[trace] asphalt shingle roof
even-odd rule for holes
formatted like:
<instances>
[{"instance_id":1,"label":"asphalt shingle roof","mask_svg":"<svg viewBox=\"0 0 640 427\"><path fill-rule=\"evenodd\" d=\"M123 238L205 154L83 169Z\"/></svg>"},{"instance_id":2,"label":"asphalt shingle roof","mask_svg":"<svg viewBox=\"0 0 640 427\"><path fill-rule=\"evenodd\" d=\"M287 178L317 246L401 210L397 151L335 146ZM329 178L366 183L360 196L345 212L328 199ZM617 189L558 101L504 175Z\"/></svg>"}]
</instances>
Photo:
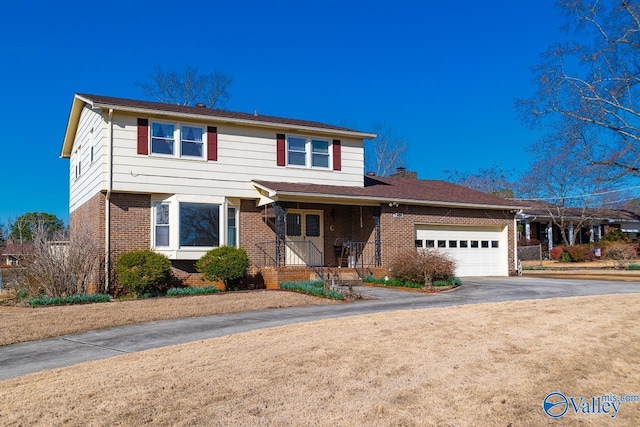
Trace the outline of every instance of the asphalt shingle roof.
<instances>
[{"instance_id":1,"label":"asphalt shingle roof","mask_svg":"<svg viewBox=\"0 0 640 427\"><path fill-rule=\"evenodd\" d=\"M360 131L332 125L320 122L264 115L260 114L253 114L201 107L187 106L130 99L78 93L77 95L96 103L117 106L127 108L144 109L172 113L195 114L195 115L208 116L215 119L231 119L244 120L257 123L267 123L308 127L337 131L354 132L360 132Z\"/></svg>"},{"instance_id":2,"label":"asphalt shingle roof","mask_svg":"<svg viewBox=\"0 0 640 427\"><path fill-rule=\"evenodd\" d=\"M477 205L510 208L521 208L528 205L494 196L454 184L438 180L421 180L408 178L390 177L380 177L364 176L364 187L353 187L313 184L263 181L257 180L253 182L276 192L287 193L313 194L320 196L366 197L371 199L416 201L421 203L430 202L441 204Z\"/></svg>"}]
</instances>

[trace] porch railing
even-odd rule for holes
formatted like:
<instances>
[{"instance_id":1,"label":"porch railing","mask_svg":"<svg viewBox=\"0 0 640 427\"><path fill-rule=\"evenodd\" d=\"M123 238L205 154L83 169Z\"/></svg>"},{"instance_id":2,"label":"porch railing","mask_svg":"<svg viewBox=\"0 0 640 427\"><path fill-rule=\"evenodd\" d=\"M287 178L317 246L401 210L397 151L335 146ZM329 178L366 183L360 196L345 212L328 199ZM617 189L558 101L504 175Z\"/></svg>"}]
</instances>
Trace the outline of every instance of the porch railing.
<instances>
[{"instance_id":1,"label":"porch railing","mask_svg":"<svg viewBox=\"0 0 640 427\"><path fill-rule=\"evenodd\" d=\"M342 244L342 251L339 261L340 265L355 269L360 278L364 278L367 267L379 267L381 264L379 249L377 249L374 243L366 242L344 241Z\"/></svg>"},{"instance_id":2,"label":"porch railing","mask_svg":"<svg viewBox=\"0 0 640 427\"><path fill-rule=\"evenodd\" d=\"M276 253L276 241L261 242L256 244L260 252L260 260L258 260L258 266L263 267L302 266L313 268L320 278L324 278L324 256L322 251L310 240L286 240L284 243L284 260L279 262Z\"/></svg>"}]
</instances>

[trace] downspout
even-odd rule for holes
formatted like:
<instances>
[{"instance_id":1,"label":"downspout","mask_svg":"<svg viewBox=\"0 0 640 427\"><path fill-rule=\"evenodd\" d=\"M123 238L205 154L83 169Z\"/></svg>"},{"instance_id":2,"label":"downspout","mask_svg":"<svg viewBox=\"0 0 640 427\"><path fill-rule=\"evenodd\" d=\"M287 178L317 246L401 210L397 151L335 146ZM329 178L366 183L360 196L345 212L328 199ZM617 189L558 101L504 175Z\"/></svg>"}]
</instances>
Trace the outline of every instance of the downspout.
<instances>
[{"instance_id":1,"label":"downspout","mask_svg":"<svg viewBox=\"0 0 640 427\"><path fill-rule=\"evenodd\" d=\"M109 126L109 135L107 171L107 190L105 200L105 293L109 292L111 278L110 271L111 266L110 259L110 199L112 188L112 177L113 155L113 124L112 120L113 110L111 107L108 114Z\"/></svg>"},{"instance_id":2,"label":"downspout","mask_svg":"<svg viewBox=\"0 0 640 427\"><path fill-rule=\"evenodd\" d=\"M513 252L514 260L514 270L520 275L521 273L518 256L518 252L517 227L517 217L524 211L521 209L515 213L513 221L514 228L513 239L513 248L514 254Z\"/></svg>"}]
</instances>

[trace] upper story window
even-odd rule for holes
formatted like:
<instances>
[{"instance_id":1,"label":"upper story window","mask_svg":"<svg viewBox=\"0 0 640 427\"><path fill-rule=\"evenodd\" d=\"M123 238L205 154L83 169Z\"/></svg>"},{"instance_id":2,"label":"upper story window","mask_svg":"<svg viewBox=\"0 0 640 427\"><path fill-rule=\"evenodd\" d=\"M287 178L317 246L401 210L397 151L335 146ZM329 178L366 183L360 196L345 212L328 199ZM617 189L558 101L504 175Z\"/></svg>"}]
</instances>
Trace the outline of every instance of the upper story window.
<instances>
[{"instance_id":1,"label":"upper story window","mask_svg":"<svg viewBox=\"0 0 640 427\"><path fill-rule=\"evenodd\" d=\"M187 126L181 126L181 150L182 156L189 156L201 158L203 157L203 129L199 127Z\"/></svg>"},{"instance_id":2,"label":"upper story window","mask_svg":"<svg viewBox=\"0 0 640 427\"><path fill-rule=\"evenodd\" d=\"M287 164L295 166L309 166L315 168L330 168L329 141L320 139L295 136L289 136L287 139Z\"/></svg>"},{"instance_id":3,"label":"upper story window","mask_svg":"<svg viewBox=\"0 0 640 427\"><path fill-rule=\"evenodd\" d=\"M288 165L306 166L306 141L304 138L296 137L288 137Z\"/></svg>"},{"instance_id":4,"label":"upper story window","mask_svg":"<svg viewBox=\"0 0 640 427\"><path fill-rule=\"evenodd\" d=\"M329 141L319 140L314 139L311 141L312 153L312 167L316 167L329 168Z\"/></svg>"},{"instance_id":5,"label":"upper story window","mask_svg":"<svg viewBox=\"0 0 640 427\"><path fill-rule=\"evenodd\" d=\"M156 154L183 157L200 158L204 158L204 128L196 126L157 122L152 122L150 127L151 137L151 153ZM179 144L175 143L179 140Z\"/></svg>"}]
</instances>

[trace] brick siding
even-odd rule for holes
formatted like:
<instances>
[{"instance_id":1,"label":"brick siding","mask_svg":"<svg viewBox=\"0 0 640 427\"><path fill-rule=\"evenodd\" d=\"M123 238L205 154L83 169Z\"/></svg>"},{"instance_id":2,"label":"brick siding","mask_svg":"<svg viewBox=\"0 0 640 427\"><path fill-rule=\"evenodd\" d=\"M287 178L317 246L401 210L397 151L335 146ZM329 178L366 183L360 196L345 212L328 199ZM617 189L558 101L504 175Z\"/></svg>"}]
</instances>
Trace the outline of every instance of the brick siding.
<instances>
[{"instance_id":1,"label":"brick siding","mask_svg":"<svg viewBox=\"0 0 640 427\"><path fill-rule=\"evenodd\" d=\"M516 274L514 266L514 238L515 234L514 223L514 214L501 210L488 210L415 206L403 205L393 208L382 204L381 221L382 265L387 267L389 262L403 250L414 246L416 224L491 226L508 227L508 257L509 275ZM394 217L393 213L403 213L401 218Z\"/></svg>"},{"instance_id":2,"label":"brick siding","mask_svg":"<svg viewBox=\"0 0 640 427\"><path fill-rule=\"evenodd\" d=\"M94 243L97 260L96 267L89 281L88 292L95 293L104 291L104 280L105 276L104 271L104 253L105 231L105 195L102 193L98 193L82 205L70 213L70 239L72 245L77 240L88 236Z\"/></svg>"}]
</instances>

